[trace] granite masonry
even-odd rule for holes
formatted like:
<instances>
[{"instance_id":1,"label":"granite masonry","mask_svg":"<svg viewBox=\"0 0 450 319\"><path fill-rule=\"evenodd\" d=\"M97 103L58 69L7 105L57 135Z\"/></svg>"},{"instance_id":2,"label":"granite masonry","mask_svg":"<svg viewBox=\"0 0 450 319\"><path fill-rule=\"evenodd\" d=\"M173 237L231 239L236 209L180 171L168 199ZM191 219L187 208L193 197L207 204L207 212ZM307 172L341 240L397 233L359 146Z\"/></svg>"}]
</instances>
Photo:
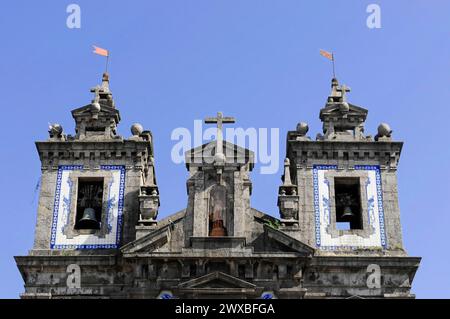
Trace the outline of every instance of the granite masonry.
<instances>
[{"instance_id":1,"label":"granite masonry","mask_svg":"<svg viewBox=\"0 0 450 319\"><path fill-rule=\"evenodd\" d=\"M186 152L186 165L189 175L187 182L187 204L184 209L163 219L158 218L160 195L155 176L153 135L139 124L133 124L130 138L118 136L116 129L121 119L110 90L108 74L103 74L102 84L92 89L94 97L90 103L71 112L76 125L75 136L67 135L59 124L49 126L49 140L36 142L42 170L41 186L34 245L27 256L16 256L15 260L25 283L24 298L264 298L412 298L411 285L420 262L420 257L409 257L403 246L396 173L403 142L393 141L391 128L386 124L380 124L376 137L364 135L364 125L368 111L347 101L346 94L351 90L332 78L330 95L320 113L320 119L323 123L323 133L312 139L308 136L308 124L299 122L296 129L287 133L287 146L281 185L274 185L274 192L278 191L279 219L251 208L252 183L250 177L254 164L254 152L222 140L222 124L232 124L235 120L220 113L204 122L217 125L217 139Z\"/></svg>"}]
</instances>

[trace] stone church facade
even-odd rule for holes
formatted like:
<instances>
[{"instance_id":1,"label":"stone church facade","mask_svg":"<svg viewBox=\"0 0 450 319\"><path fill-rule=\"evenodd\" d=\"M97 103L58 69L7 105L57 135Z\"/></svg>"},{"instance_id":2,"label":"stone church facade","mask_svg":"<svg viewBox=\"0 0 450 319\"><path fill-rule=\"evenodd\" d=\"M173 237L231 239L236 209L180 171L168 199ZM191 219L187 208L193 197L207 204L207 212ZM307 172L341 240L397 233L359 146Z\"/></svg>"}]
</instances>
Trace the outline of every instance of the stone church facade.
<instances>
[{"instance_id":1,"label":"stone church facade","mask_svg":"<svg viewBox=\"0 0 450 319\"><path fill-rule=\"evenodd\" d=\"M157 219L160 195L155 175L153 135L138 124L131 126L132 136L127 138L118 135L116 129L121 117L110 91L108 74L104 74L102 84L90 90L94 95L92 102L71 112L76 124L75 135L66 135L59 124L50 125L48 140L36 142L42 173L34 245L27 256L15 256L16 262L25 283L23 298L352 298L412 298L411 285L420 261L419 257L409 257L403 247L396 174L403 142L393 141L389 125L381 124L375 137L364 135L364 126L368 110L347 102L346 94L350 89L333 78L330 95L320 113L324 131L314 139L308 137L308 124L299 122L296 129L287 133L287 148L281 185L274 185L274 191L278 191L279 218L272 217L251 207L253 156L251 151L225 141L222 137L222 125L235 122L233 118L224 117L221 113L205 122L217 124L217 140L186 152L186 165L189 175L187 182L187 203L185 209L162 219Z\"/></svg>"}]
</instances>

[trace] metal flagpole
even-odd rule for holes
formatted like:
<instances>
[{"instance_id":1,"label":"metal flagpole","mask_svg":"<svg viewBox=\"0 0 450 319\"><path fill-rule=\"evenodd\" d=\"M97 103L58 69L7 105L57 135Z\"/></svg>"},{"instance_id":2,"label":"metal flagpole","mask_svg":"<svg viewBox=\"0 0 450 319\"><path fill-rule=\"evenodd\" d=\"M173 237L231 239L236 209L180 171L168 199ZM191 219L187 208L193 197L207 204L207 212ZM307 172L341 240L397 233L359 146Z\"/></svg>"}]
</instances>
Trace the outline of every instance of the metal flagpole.
<instances>
[{"instance_id":1,"label":"metal flagpole","mask_svg":"<svg viewBox=\"0 0 450 319\"><path fill-rule=\"evenodd\" d=\"M108 55L105 57L107 57L106 62L106 69L105 73L109 72L108 71L108 66L109 58L109 54L110 54L108 50Z\"/></svg>"},{"instance_id":2,"label":"metal flagpole","mask_svg":"<svg viewBox=\"0 0 450 319\"><path fill-rule=\"evenodd\" d=\"M335 62L334 53L332 53L332 59L333 73L333 78L336 78L335 71Z\"/></svg>"}]
</instances>

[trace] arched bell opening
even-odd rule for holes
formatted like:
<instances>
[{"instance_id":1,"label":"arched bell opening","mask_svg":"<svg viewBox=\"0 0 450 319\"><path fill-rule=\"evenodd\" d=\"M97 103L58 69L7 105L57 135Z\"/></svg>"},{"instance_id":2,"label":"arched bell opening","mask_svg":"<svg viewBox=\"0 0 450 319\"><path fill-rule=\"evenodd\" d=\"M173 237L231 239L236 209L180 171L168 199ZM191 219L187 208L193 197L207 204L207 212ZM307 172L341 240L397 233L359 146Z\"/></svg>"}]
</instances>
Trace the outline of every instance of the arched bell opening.
<instances>
[{"instance_id":1,"label":"arched bell opening","mask_svg":"<svg viewBox=\"0 0 450 319\"><path fill-rule=\"evenodd\" d=\"M103 178L80 178L78 183L77 202L75 229L100 229L102 217L103 195L103 191L104 183Z\"/></svg>"}]
</instances>

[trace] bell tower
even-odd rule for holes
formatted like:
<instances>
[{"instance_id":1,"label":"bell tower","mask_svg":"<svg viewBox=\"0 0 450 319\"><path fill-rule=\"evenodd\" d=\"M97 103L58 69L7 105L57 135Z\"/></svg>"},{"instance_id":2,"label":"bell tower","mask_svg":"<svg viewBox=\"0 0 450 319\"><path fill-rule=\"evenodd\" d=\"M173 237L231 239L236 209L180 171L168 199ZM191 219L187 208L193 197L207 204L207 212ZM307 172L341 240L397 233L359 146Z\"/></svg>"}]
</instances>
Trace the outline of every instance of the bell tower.
<instances>
[{"instance_id":1,"label":"bell tower","mask_svg":"<svg viewBox=\"0 0 450 319\"><path fill-rule=\"evenodd\" d=\"M320 113L324 131L313 140L307 136L308 124L301 123L287 135L287 149L282 184L278 189L278 202L281 218L277 219L250 206L252 184L249 177L254 165L254 152L223 140L223 125L234 123L235 119L219 113L214 117L205 119L205 123L217 125L217 132L214 140L186 152L188 205L177 212L158 220L159 192L155 177L152 135L139 124L132 124L130 137L124 139L117 131L120 115L109 88L109 77L105 73L101 85L92 88L93 98L90 103L71 112L75 122L75 136L66 135L60 124L51 125L48 139L36 143L42 165L42 178L34 246L27 256L16 256L15 260L25 283L23 298L229 298L412 298L411 285L421 258L407 256L402 244L396 173L402 142L392 141L392 132L388 125L381 124L375 137L364 135L364 125L368 111L348 102L345 95L351 90L333 78L331 93ZM379 274L379 284L369 285L369 278Z\"/></svg>"},{"instance_id":2,"label":"bell tower","mask_svg":"<svg viewBox=\"0 0 450 319\"><path fill-rule=\"evenodd\" d=\"M320 111L320 119L323 124L323 132L313 140L307 136L308 128L307 123L299 123L296 130L287 133L287 154L285 164L284 182L279 191L279 203L281 218L285 231L300 240L322 251L346 252L361 249L368 251L388 251L400 255L406 254L403 248L397 187L397 167L403 143L392 139L392 131L387 124L381 124L378 128L378 133L375 137L364 135L364 125L368 111L347 101L346 94L350 91L349 87L339 84L337 79L333 78L331 82L331 92L324 107Z\"/></svg>"},{"instance_id":3,"label":"bell tower","mask_svg":"<svg viewBox=\"0 0 450 319\"><path fill-rule=\"evenodd\" d=\"M50 250L52 255L62 250L70 250L115 249L122 245L135 239L135 227L138 222L152 222L156 216L159 203L159 196L153 167L153 144L151 131L144 131L140 124L134 124L131 129L133 135L128 139L118 135L117 126L120 121L120 113L116 107L109 85L109 75L104 73L101 84L91 89L94 96L91 103L73 110L72 115L75 121L75 136L66 135L59 124L51 125L49 129L49 140L36 142L37 148L42 165L42 179L34 246L32 253Z\"/></svg>"}]
</instances>

